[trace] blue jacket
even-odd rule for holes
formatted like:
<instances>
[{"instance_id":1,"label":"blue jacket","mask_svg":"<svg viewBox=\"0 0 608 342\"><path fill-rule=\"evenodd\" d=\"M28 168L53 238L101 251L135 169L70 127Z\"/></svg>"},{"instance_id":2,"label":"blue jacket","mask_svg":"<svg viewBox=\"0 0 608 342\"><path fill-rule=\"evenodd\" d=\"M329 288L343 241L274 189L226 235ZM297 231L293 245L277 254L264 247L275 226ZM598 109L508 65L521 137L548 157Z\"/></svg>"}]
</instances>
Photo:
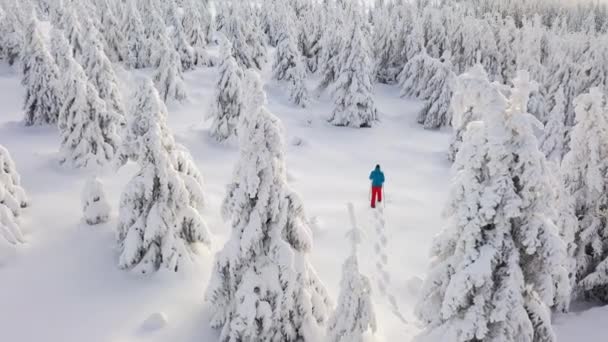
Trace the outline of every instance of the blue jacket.
<instances>
[{"instance_id":1,"label":"blue jacket","mask_svg":"<svg viewBox=\"0 0 608 342\"><path fill-rule=\"evenodd\" d=\"M378 168L375 169L375 170L371 172L369 178L372 182L372 186L375 187L381 187L385 181L385 178L383 172Z\"/></svg>"}]
</instances>

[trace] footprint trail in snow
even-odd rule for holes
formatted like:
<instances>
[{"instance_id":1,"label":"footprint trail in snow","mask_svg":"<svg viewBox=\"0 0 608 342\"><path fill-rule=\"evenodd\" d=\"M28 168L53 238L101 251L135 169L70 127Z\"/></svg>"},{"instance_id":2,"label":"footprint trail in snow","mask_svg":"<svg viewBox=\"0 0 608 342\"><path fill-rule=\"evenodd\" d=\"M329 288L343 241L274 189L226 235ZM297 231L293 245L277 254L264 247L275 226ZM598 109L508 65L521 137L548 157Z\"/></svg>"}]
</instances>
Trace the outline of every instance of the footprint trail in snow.
<instances>
[{"instance_id":1,"label":"footprint trail in snow","mask_svg":"<svg viewBox=\"0 0 608 342\"><path fill-rule=\"evenodd\" d=\"M372 209L372 220L376 238L374 244L374 250L376 257L375 269L376 273L375 278L377 286L381 293L387 300L390 306L392 312L402 323L407 324L408 323L398 306L396 297L390 289L391 281L391 277L387 270L388 266L387 246L388 242L386 231L386 222L384 216L384 208L380 205L376 209Z\"/></svg>"}]
</instances>

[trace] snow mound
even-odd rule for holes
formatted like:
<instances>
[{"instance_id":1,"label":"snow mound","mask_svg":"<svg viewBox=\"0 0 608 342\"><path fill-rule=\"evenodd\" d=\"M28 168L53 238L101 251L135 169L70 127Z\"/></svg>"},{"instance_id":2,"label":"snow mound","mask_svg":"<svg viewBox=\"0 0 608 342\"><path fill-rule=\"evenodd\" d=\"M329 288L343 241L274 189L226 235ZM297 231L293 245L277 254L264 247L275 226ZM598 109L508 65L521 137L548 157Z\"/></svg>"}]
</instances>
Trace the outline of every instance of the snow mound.
<instances>
[{"instance_id":1,"label":"snow mound","mask_svg":"<svg viewBox=\"0 0 608 342\"><path fill-rule=\"evenodd\" d=\"M305 141L301 138L296 136L292 138L291 143L292 146L300 147L305 146Z\"/></svg>"},{"instance_id":2,"label":"snow mound","mask_svg":"<svg viewBox=\"0 0 608 342\"><path fill-rule=\"evenodd\" d=\"M141 328L141 332L149 332L161 330L163 328L168 325L168 319L167 315L161 312L157 312L152 314L142 323Z\"/></svg>"}]
</instances>

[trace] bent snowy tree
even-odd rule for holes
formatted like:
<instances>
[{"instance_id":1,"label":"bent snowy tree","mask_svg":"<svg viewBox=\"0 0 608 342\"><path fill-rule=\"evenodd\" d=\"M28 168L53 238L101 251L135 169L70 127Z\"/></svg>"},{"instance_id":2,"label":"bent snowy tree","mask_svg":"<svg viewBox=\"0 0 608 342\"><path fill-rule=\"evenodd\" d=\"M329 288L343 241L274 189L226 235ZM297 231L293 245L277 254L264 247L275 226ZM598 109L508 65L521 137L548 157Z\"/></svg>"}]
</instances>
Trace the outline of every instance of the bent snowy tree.
<instances>
[{"instance_id":1,"label":"bent snowy tree","mask_svg":"<svg viewBox=\"0 0 608 342\"><path fill-rule=\"evenodd\" d=\"M255 92L249 95L247 111L239 127L240 157L234 170L233 182L229 186L222 208L223 215L232 227L231 235L224 247L216 256L213 274L205 298L211 304L212 315L211 326L220 329L220 341L319 341L318 333L320 326L327 318L329 300L325 289L307 258L312 246L312 236L300 198L287 185L283 138L279 120L264 108L265 97L259 76L248 75L248 88Z\"/></svg>"},{"instance_id":2,"label":"bent snowy tree","mask_svg":"<svg viewBox=\"0 0 608 342\"><path fill-rule=\"evenodd\" d=\"M121 197L117 238L120 252L119 267L146 274L164 268L177 271L180 265L196 251L196 243L210 244L210 234L205 223L198 212L199 201L193 198L193 188L201 195L200 183L191 181L191 178L201 178L196 172L194 177L190 166L177 169L175 162L189 158L175 143L166 125L167 110L150 80L143 80L137 90L128 126L128 136L127 143L131 145L128 150L141 169L127 185ZM190 175L186 181L183 175Z\"/></svg>"},{"instance_id":3,"label":"bent snowy tree","mask_svg":"<svg viewBox=\"0 0 608 342\"><path fill-rule=\"evenodd\" d=\"M452 95L452 85L456 77L452 70L448 54L441 59L432 58L424 51L423 51L410 60L404 67L398 78L402 97L412 97L424 101L424 105L417 118L418 123L423 124L425 128L432 129L450 125L452 120L450 102Z\"/></svg>"}]
</instances>

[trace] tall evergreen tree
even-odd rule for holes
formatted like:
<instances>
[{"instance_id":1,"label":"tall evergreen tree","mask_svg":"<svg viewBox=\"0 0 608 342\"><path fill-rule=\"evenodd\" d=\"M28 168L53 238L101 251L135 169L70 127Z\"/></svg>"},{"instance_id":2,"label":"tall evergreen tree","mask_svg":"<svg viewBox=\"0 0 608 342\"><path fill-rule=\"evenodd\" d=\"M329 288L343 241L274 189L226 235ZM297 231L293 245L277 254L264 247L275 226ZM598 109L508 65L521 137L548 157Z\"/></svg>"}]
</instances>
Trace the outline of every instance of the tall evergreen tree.
<instances>
[{"instance_id":1,"label":"tall evergreen tree","mask_svg":"<svg viewBox=\"0 0 608 342\"><path fill-rule=\"evenodd\" d=\"M23 50L21 56L21 63L23 75L22 83L26 90L24 107L25 115L24 121L27 126L56 123L59 115L60 105L60 93L58 87L58 78L59 72L55 63L47 49L42 38L38 21L35 17L31 17L24 40Z\"/></svg>"},{"instance_id":2,"label":"tall evergreen tree","mask_svg":"<svg viewBox=\"0 0 608 342\"><path fill-rule=\"evenodd\" d=\"M135 2L137 0L127 0L122 27L122 31L125 37L125 41L126 49L124 57L128 66L135 69L147 67L149 59L144 28L141 16Z\"/></svg>"},{"instance_id":3,"label":"tall evergreen tree","mask_svg":"<svg viewBox=\"0 0 608 342\"><path fill-rule=\"evenodd\" d=\"M63 105L58 123L61 136L61 163L77 168L86 167L103 167L113 160L120 143L120 139L116 131L119 120L116 114L109 111L105 103L99 96L96 88L89 82L83 69L74 59L70 59L68 68L64 72Z\"/></svg>"},{"instance_id":4,"label":"tall evergreen tree","mask_svg":"<svg viewBox=\"0 0 608 342\"><path fill-rule=\"evenodd\" d=\"M91 32L87 37L87 41L84 45L83 56L83 67L90 81L96 89L101 100L105 102L107 106L107 110L111 112L114 117L123 123L125 113L124 102L120 93L118 79L115 73L114 68L110 60L105 53L100 42L94 36L95 32Z\"/></svg>"},{"instance_id":5,"label":"tall evergreen tree","mask_svg":"<svg viewBox=\"0 0 608 342\"><path fill-rule=\"evenodd\" d=\"M261 32L261 28L257 26L252 9L249 5L241 2L237 5L235 2L225 15L222 31L232 43L236 61L243 68L254 68L261 70L266 61L266 50Z\"/></svg>"},{"instance_id":6,"label":"tall evergreen tree","mask_svg":"<svg viewBox=\"0 0 608 342\"><path fill-rule=\"evenodd\" d=\"M287 185L282 132L279 121L264 108L265 97L259 77L250 72L248 76L249 101L239 127L240 157L234 171L233 183L229 186L222 210L225 219L229 221L232 227L231 237L216 257L212 279L205 296L212 309L212 326L221 329L220 341L317 341L321 339L315 332L326 319L329 302L326 291L306 257L312 246L312 236L300 199Z\"/></svg>"},{"instance_id":7,"label":"tall evergreen tree","mask_svg":"<svg viewBox=\"0 0 608 342\"><path fill-rule=\"evenodd\" d=\"M129 118L127 142L140 169L127 185L121 196L117 238L120 252L119 267L141 273L150 273L162 268L177 271L182 263L196 251L196 243L210 244L210 234L198 211L198 201L194 201L192 188L201 193L200 184L186 181L191 178L192 164L186 163L191 157L180 147L176 145L166 125L167 110L150 80L144 80L138 86ZM191 165L189 168L178 168L178 165Z\"/></svg>"},{"instance_id":8,"label":"tall evergreen tree","mask_svg":"<svg viewBox=\"0 0 608 342\"><path fill-rule=\"evenodd\" d=\"M237 134L237 128L244 105L243 78L243 72L237 64L233 56L231 43L225 38L222 43L219 70L219 78L216 84L214 102L209 116L212 120L210 131L211 136L215 138L216 141L221 142L236 138Z\"/></svg>"},{"instance_id":9,"label":"tall evergreen tree","mask_svg":"<svg viewBox=\"0 0 608 342\"><path fill-rule=\"evenodd\" d=\"M182 65L179 54L171 46L167 40L162 46L162 55L160 59L159 65L154 75L154 82L161 98L166 102L170 100L183 101L187 99L187 93L182 73Z\"/></svg>"},{"instance_id":10,"label":"tall evergreen tree","mask_svg":"<svg viewBox=\"0 0 608 342\"><path fill-rule=\"evenodd\" d=\"M288 86L290 100L299 106L306 107L309 102L309 96L306 84L306 69L299 51L294 40L293 33L288 30L282 34L276 50L276 57L273 69L273 77L278 80L287 82Z\"/></svg>"},{"instance_id":11,"label":"tall evergreen tree","mask_svg":"<svg viewBox=\"0 0 608 342\"><path fill-rule=\"evenodd\" d=\"M431 252L435 257L430 274L426 280L416 313L427 325L425 333L440 340L461 341L496 340L517 341L557 341L550 322L550 310L559 294L569 294L568 272L564 266L565 250L555 225L555 218L547 200L552 198L550 179L544 157L538 149L526 102L534 85L530 83L528 74L522 71L516 79L509 100L496 101L484 114L482 123L472 122L457 155L454 168L457 172L447 211L451 223L436 240Z\"/></svg>"},{"instance_id":12,"label":"tall evergreen tree","mask_svg":"<svg viewBox=\"0 0 608 342\"><path fill-rule=\"evenodd\" d=\"M341 72L332 88L332 94L335 106L331 116L328 120L331 124L338 126L361 127L371 127L374 122L378 120L378 115L373 96L373 85L374 81L373 68L370 55L371 51L358 23L351 28L350 37L346 42L340 59L344 62L341 69Z\"/></svg>"},{"instance_id":13,"label":"tall evergreen tree","mask_svg":"<svg viewBox=\"0 0 608 342\"><path fill-rule=\"evenodd\" d=\"M575 103L576 119L576 124L571 132L570 151L565 155L562 166L567 192L573 197L578 225L575 242L578 247L576 258L579 289L588 296L594 296L603 301L608 301L607 288L605 278L605 259L608 254L608 250L602 242L608 230L604 215L605 209L608 204L608 199L605 194L608 188L608 123L606 117L606 97L599 88L592 88L590 93L578 96Z\"/></svg>"},{"instance_id":14,"label":"tall evergreen tree","mask_svg":"<svg viewBox=\"0 0 608 342\"><path fill-rule=\"evenodd\" d=\"M541 149L548 159L560 163L567 151L565 146L567 133L567 127L565 126L566 116L566 107L567 105L562 86L560 87L555 95L553 100L554 102L553 108L548 116L548 121L545 127L541 142Z\"/></svg>"}]
</instances>

